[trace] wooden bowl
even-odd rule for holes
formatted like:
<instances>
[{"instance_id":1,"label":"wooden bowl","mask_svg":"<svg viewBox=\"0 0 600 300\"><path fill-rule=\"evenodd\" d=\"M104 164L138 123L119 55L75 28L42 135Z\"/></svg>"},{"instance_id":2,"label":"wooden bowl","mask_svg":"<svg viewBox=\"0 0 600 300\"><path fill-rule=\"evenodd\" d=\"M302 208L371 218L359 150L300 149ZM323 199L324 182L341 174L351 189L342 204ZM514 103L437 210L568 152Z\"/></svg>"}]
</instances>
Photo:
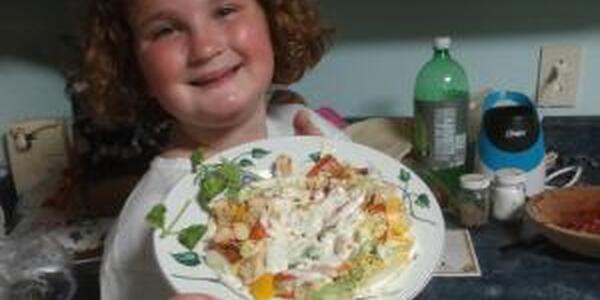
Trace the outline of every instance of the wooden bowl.
<instances>
[{"instance_id":1,"label":"wooden bowl","mask_svg":"<svg viewBox=\"0 0 600 300\"><path fill-rule=\"evenodd\" d=\"M567 228L559 225L571 221L578 216L594 214L597 216L600 215L600 186L589 186L587 187L574 187L549 191L544 192L535 196L529 200L526 206L526 210L538 229L551 241L564 249L587 256L600 258L600 234L591 233L586 231L580 231Z\"/></svg>"}]
</instances>

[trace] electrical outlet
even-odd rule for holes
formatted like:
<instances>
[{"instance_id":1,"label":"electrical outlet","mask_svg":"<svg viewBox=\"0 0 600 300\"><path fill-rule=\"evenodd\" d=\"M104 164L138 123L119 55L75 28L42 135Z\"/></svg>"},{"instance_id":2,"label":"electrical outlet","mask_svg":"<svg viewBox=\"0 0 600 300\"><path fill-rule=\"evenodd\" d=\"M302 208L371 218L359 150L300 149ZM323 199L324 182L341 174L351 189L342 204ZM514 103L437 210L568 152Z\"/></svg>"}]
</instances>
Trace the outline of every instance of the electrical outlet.
<instances>
[{"instance_id":1,"label":"electrical outlet","mask_svg":"<svg viewBox=\"0 0 600 300\"><path fill-rule=\"evenodd\" d=\"M541 48L540 55L540 61L537 91L537 101L540 106L549 107L574 107L576 103L580 74L582 51L581 47L567 46L548 46Z\"/></svg>"}]
</instances>

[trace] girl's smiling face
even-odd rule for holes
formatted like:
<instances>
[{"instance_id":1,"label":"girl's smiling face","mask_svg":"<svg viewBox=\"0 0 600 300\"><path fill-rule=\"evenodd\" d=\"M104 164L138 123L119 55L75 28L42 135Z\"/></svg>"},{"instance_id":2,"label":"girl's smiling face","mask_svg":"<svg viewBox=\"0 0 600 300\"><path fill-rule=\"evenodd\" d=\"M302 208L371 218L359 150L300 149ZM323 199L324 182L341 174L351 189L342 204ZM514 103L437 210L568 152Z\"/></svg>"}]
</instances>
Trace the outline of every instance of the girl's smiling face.
<instances>
[{"instance_id":1,"label":"girl's smiling face","mask_svg":"<svg viewBox=\"0 0 600 300\"><path fill-rule=\"evenodd\" d=\"M266 104L264 96L271 83L274 70L274 55L267 20L263 10L256 0L133 0L129 8L129 20L134 33L134 44L138 63L149 93L159 101L161 106L183 125L216 129L221 127L232 126L255 116L257 111L264 111Z\"/></svg>"}]
</instances>

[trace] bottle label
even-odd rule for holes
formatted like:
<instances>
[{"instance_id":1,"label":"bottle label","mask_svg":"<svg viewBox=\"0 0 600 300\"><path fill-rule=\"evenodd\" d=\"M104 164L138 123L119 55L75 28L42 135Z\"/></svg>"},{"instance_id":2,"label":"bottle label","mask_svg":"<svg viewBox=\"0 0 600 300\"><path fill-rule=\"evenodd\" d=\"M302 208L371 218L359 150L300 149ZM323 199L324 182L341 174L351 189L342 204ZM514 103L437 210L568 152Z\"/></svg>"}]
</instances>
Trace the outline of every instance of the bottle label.
<instances>
[{"instance_id":1,"label":"bottle label","mask_svg":"<svg viewBox=\"0 0 600 300\"><path fill-rule=\"evenodd\" d=\"M432 168L436 170L464 166L466 159L467 137L467 122L468 102L463 100L452 100L431 102L429 101L419 101L415 101L415 114L417 121L417 132L421 141L420 145L416 145L418 152Z\"/></svg>"}]
</instances>

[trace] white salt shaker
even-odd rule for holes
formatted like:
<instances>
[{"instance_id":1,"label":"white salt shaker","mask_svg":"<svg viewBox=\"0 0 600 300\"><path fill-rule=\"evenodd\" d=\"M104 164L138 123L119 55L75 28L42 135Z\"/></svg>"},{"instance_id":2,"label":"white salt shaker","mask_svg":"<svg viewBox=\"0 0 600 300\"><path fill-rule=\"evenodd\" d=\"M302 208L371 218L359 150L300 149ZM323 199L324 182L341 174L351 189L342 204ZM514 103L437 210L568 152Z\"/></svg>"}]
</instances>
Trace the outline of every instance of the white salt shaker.
<instances>
[{"instance_id":1,"label":"white salt shaker","mask_svg":"<svg viewBox=\"0 0 600 300\"><path fill-rule=\"evenodd\" d=\"M526 198L525 186L526 178L525 174L522 170L515 168L506 168L497 171L495 174L494 184L492 190L493 212L494 219L495 218L502 221L517 220L522 217Z\"/></svg>"}]
</instances>

